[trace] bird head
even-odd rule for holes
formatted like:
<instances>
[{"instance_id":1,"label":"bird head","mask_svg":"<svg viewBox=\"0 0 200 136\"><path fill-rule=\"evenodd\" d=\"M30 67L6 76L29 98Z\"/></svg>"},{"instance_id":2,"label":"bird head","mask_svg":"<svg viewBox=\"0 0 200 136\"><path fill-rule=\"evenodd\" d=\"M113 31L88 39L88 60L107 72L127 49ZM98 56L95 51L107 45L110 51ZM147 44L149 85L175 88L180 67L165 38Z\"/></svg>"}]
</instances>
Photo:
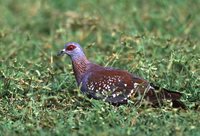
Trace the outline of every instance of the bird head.
<instances>
[{"instance_id":1,"label":"bird head","mask_svg":"<svg viewBox=\"0 0 200 136\"><path fill-rule=\"evenodd\" d=\"M58 56L62 56L62 55L66 54L73 58L75 58L79 56L84 55L83 51L81 47L78 43L72 42L70 42L64 45L64 49L58 52Z\"/></svg>"}]
</instances>

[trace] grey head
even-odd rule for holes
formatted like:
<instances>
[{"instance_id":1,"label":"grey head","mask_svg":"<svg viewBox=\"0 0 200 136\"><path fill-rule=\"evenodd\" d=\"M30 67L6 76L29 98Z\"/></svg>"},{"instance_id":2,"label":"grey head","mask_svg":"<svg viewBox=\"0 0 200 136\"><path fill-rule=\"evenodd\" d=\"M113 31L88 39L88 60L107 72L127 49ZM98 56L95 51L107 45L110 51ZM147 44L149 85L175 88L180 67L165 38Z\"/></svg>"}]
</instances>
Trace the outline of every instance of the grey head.
<instances>
[{"instance_id":1,"label":"grey head","mask_svg":"<svg viewBox=\"0 0 200 136\"><path fill-rule=\"evenodd\" d=\"M66 55L70 56L71 60L72 60L73 70L75 74L76 80L79 86L84 75L89 68L91 64L90 63L87 59L83 51L83 50L79 44L74 42L70 42L64 45L64 49L59 52L58 55L59 56L63 56L61 55L68 54Z\"/></svg>"},{"instance_id":2,"label":"grey head","mask_svg":"<svg viewBox=\"0 0 200 136\"><path fill-rule=\"evenodd\" d=\"M64 49L60 51L60 52L56 55L61 56L65 54L69 55L72 59L75 59L81 57L85 57L83 50L79 44L75 42L69 42L64 45Z\"/></svg>"}]
</instances>

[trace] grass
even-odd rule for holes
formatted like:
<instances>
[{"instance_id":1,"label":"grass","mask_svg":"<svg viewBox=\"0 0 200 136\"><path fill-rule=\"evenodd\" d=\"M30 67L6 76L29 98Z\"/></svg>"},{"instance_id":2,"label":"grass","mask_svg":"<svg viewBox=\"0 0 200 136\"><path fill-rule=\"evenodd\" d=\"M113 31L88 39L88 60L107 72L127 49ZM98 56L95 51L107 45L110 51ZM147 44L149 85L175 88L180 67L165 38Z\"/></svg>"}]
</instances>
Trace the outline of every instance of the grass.
<instances>
[{"instance_id":1,"label":"grass","mask_svg":"<svg viewBox=\"0 0 200 136\"><path fill-rule=\"evenodd\" d=\"M189 1L185 0L163 1L159 0L151 1L146 1L138 0L134 1L128 0L110 1L88 0L83 1L65 0L56 1L52 0L40 1L0 0L0 28L0 135L96 135L100 136L113 135L176 135L180 136L185 135L197 136L200 132L200 62L200 43L199 39L200 33L200 20L199 16L200 0ZM90 60L99 64L107 66L111 66L127 70L163 87L173 90L178 90L185 95L182 99L188 107L188 110L173 109L168 105L160 108L142 107L134 107L132 104L116 107L100 101L89 99L81 94L76 84L73 74L70 60L66 57L57 57L56 54L63 46L67 41L75 41L81 43L87 55Z\"/></svg>"}]
</instances>

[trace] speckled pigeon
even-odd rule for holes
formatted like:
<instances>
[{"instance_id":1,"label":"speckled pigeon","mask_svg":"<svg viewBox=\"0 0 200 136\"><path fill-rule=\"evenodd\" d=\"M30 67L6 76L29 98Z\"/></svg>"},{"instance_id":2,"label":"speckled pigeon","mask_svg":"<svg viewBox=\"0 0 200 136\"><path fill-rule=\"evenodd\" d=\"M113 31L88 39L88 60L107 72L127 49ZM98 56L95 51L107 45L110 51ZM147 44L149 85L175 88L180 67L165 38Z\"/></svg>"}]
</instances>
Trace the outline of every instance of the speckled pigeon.
<instances>
[{"instance_id":1,"label":"speckled pigeon","mask_svg":"<svg viewBox=\"0 0 200 136\"><path fill-rule=\"evenodd\" d=\"M121 70L109 67L104 67L93 63L88 60L85 55L83 50L79 44L74 42L70 42L65 44L64 49L57 54L60 55L66 54L69 55L72 61L73 69L78 86L80 86L82 92L91 98L103 100L110 103L114 105L127 104L130 100L136 104L142 100L146 100L150 104L154 106L161 105L165 100L169 100L172 102L172 106L176 108L179 107L185 108L185 105L179 100L181 97L181 93L172 91L162 88L156 86L150 83L142 78L123 70Z\"/></svg>"}]
</instances>

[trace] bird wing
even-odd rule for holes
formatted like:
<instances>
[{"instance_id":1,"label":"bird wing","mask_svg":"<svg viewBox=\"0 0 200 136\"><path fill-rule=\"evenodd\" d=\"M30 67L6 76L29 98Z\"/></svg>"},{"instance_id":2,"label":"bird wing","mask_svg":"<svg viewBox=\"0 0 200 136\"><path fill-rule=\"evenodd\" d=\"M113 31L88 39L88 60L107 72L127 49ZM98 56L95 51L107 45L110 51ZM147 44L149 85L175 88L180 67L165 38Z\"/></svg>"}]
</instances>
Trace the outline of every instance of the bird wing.
<instances>
[{"instance_id":1,"label":"bird wing","mask_svg":"<svg viewBox=\"0 0 200 136\"><path fill-rule=\"evenodd\" d=\"M103 70L91 71L86 78L85 80L84 78L84 83L85 85L82 90L88 94L90 96L96 99L104 99L104 100L109 102L115 104L127 103L127 99L129 99L135 95L137 92L137 95L144 92L145 89L149 83L145 80L136 76L134 76L126 71L109 69L105 69Z\"/></svg>"}]
</instances>

